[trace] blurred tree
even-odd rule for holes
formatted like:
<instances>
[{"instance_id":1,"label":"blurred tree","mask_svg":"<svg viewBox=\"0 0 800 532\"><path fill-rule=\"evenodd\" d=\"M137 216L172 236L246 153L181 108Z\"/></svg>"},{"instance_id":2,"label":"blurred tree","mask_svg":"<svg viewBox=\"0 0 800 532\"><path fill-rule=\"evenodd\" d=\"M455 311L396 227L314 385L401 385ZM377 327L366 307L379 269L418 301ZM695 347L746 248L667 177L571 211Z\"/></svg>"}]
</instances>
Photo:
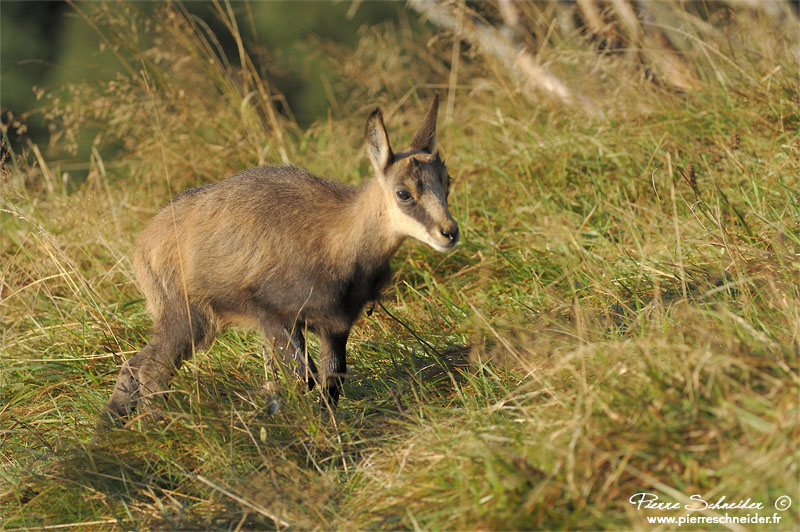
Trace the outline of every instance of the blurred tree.
<instances>
[{"instance_id":1,"label":"blurred tree","mask_svg":"<svg viewBox=\"0 0 800 532\"><path fill-rule=\"evenodd\" d=\"M240 24L239 30L250 46L249 50L260 50L264 73L290 106L280 110L294 117L302 127L326 116L330 107L336 107L334 86L338 73L326 58L325 44L330 42L355 47L361 25L396 19L406 7L399 2L344 2L319 1L231 2L230 7ZM31 113L38 106L34 88L48 89L72 82L109 80L121 67L110 50L102 50L99 37L88 23L65 2L4 0L0 4L0 104L4 124L13 116L17 123L9 128L12 146L20 148L26 134L36 143L46 143L48 127ZM232 64L237 64L238 56L235 41L220 19L217 6L211 2L186 2L185 8L211 29ZM139 11L150 12L158 6L153 2L130 3ZM220 4L226 10L229 4Z\"/></svg>"},{"instance_id":2,"label":"blurred tree","mask_svg":"<svg viewBox=\"0 0 800 532\"><path fill-rule=\"evenodd\" d=\"M64 22L63 13L68 9L68 5L62 2L14 1L2 1L0 5L0 115L4 124L8 123L13 115L16 119L35 106L36 98L32 87L44 85L51 70L57 61L61 40L61 31ZM12 142L19 141L26 128L29 134L39 139L46 132L46 128L41 124L33 124L28 128L19 123L9 131Z\"/></svg>"}]
</instances>

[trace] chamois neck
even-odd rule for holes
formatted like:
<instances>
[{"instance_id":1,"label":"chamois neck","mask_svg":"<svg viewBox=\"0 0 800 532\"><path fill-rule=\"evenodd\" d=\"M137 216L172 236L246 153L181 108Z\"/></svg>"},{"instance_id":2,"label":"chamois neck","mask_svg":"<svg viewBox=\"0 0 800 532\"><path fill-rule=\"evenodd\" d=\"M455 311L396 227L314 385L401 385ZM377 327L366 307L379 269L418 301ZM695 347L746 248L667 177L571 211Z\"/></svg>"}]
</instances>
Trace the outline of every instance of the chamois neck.
<instances>
[{"instance_id":1,"label":"chamois neck","mask_svg":"<svg viewBox=\"0 0 800 532\"><path fill-rule=\"evenodd\" d=\"M360 263L372 263L376 266L382 265L388 260L401 244L404 238L394 232L390 222L388 208L384 191L380 183L376 178L372 178L357 188L350 204L346 210L347 221L346 225L350 227L350 231L343 231L348 235L351 253L351 260Z\"/></svg>"}]
</instances>

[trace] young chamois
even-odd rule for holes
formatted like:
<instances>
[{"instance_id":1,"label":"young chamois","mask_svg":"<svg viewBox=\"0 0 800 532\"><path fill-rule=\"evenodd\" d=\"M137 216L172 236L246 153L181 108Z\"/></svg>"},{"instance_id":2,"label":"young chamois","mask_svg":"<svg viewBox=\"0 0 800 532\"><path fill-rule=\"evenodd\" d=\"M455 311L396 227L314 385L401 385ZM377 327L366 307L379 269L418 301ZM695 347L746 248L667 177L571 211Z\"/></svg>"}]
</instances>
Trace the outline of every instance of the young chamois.
<instances>
[{"instance_id":1,"label":"young chamois","mask_svg":"<svg viewBox=\"0 0 800 532\"><path fill-rule=\"evenodd\" d=\"M351 327L366 304L377 299L391 276L390 258L408 235L443 253L453 248L459 240L459 227L448 211L449 174L435 147L438 97L434 99L407 152L393 153L379 108L367 118L365 137L374 177L356 188L328 181L294 166L268 166L250 169L221 181L181 192L155 216L138 239L133 262L136 276L154 319L151 342L124 363L106 409L109 420L121 421L128 417L139 403L164 392L175 369L194 352L207 348L220 330L230 323L259 330L291 369L311 389L317 382L323 387L322 404L336 407L346 369L346 344ZM320 335L319 372L307 353L303 332L307 330Z\"/></svg>"}]
</instances>

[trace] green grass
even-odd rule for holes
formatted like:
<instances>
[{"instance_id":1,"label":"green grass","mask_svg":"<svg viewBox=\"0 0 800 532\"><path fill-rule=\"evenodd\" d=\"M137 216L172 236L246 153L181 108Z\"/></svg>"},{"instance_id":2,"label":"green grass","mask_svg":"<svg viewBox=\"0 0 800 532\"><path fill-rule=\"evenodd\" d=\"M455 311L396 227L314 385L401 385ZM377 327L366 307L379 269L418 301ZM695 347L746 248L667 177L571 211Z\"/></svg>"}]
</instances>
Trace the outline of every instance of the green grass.
<instances>
[{"instance_id":1,"label":"green grass","mask_svg":"<svg viewBox=\"0 0 800 532\"><path fill-rule=\"evenodd\" d=\"M390 136L397 147L412 134L432 91L414 79L441 79L450 44L386 27L364 29L358 49L326 51L346 75L336 90L343 113L304 131L264 106L271 93L265 82L209 61L208 45L181 17L154 19L155 48L139 57L123 29L129 19L106 6L89 14L131 67L110 84L77 86L54 95L46 110L64 146L95 130L97 145L121 147L110 159L95 149L83 165L58 160L53 150L45 170L27 153L3 167L0 261L0 529L69 525L93 529L657 529L645 517L683 513L636 510L627 500L641 491L684 504L695 493L710 501L760 500L768 516L782 494L795 501L779 525L743 525L747 529L787 530L800 525L798 357L800 353L800 152L796 66L784 41L742 14L731 26L736 52L721 38L692 60L706 80L695 92L680 94L636 78L612 56L584 81L588 87L610 82L602 119L526 97L476 56L462 62L453 120L440 119L439 143L454 179L449 205L463 232L463 244L445 256L410 241L394 257L395 281L383 303L401 324L380 307L354 327L348 357L352 371L335 422L319 418L316 393L303 394L286 382L281 409L273 416L262 386L268 375L258 336L231 329L179 371L159 421L143 415L126 428L95 435L96 417L110 393L121 362L146 343L150 321L133 279L129 258L137 233L174 191L285 158L320 174L355 183L369 175L361 138L368 101L384 105ZM543 59L570 58L594 64L588 45L576 48L544 51Z\"/></svg>"}]
</instances>

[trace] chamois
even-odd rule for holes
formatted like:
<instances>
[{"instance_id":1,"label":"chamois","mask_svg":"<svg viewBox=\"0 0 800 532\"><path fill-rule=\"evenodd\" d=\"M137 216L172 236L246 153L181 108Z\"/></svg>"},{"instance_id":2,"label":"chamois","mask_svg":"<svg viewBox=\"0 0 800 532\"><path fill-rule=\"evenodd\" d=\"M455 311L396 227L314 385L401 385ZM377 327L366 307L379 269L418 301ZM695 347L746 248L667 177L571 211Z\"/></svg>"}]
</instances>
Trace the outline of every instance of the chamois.
<instances>
[{"instance_id":1,"label":"chamois","mask_svg":"<svg viewBox=\"0 0 800 532\"><path fill-rule=\"evenodd\" d=\"M346 369L346 345L351 327L366 304L376 300L391 277L390 258L408 235L443 253L453 248L459 240L459 227L448 211L447 200L450 178L436 147L436 121L439 98L435 96L422 124L411 141L409 151L393 153L379 108L374 109L366 121L365 140L375 176L357 187L329 181L294 166L267 166L249 169L226 179L181 192L145 227L138 240L132 265L154 322L150 343L124 363L106 409L107 421L123 422L141 402L146 406L152 397L164 393L174 371L196 351L207 348L221 329L232 323L259 331L300 380L312 389L317 382L322 388L322 404L336 407ZM310 331L320 336L319 371L307 351L303 331Z\"/></svg>"}]
</instances>

